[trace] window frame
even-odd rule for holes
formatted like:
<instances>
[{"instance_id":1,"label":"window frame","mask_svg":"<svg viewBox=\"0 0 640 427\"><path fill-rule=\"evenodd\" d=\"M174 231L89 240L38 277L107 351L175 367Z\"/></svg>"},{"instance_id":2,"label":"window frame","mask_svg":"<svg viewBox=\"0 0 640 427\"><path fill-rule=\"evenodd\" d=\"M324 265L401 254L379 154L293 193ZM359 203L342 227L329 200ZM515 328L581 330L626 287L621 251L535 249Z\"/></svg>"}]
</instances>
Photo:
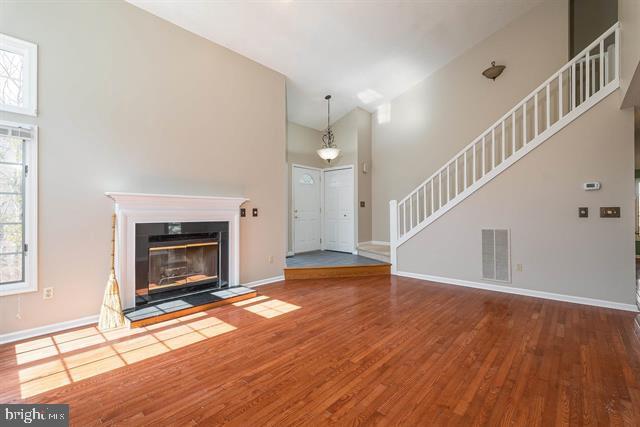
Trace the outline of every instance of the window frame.
<instances>
[{"instance_id":1,"label":"window frame","mask_svg":"<svg viewBox=\"0 0 640 427\"><path fill-rule=\"evenodd\" d=\"M38 291L38 249L37 245L38 239L38 162L38 126L5 121L0 119L0 126L21 129L28 129L31 133L32 137L24 142L26 144L24 150L25 155L24 162L28 169L24 182L24 242L28 248L24 256L24 264L23 281L4 285L0 284L0 297L4 296Z\"/></svg>"},{"instance_id":2,"label":"window frame","mask_svg":"<svg viewBox=\"0 0 640 427\"><path fill-rule=\"evenodd\" d=\"M24 107L9 105L0 102L0 111L27 115L37 117L37 52L38 48L36 44L0 33L0 50L4 50L21 55L24 57L24 79L23 83Z\"/></svg>"}]
</instances>

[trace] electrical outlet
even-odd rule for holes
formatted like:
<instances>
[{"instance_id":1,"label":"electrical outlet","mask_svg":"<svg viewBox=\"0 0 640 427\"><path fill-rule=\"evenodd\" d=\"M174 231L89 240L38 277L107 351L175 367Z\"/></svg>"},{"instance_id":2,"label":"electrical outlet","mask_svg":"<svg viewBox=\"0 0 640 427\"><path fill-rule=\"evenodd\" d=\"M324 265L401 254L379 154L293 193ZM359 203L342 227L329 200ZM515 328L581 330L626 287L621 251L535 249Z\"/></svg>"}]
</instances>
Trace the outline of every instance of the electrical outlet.
<instances>
[{"instance_id":1,"label":"electrical outlet","mask_svg":"<svg viewBox=\"0 0 640 427\"><path fill-rule=\"evenodd\" d=\"M53 287L43 288L43 299L52 299L54 296L54 289Z\"/></svg>"},{"instance_id":2,"label":"electrical outlet","mask_svg":"<svg viewBox=\"0 0 640 427\"><path fill-rule=\"evenodd\" d=\"M523 270L523 265L521 264L517 264L516 267L516 271L518 272L522 272Z\"/></svg>"},{"instance_id":3,"label":"electrical outlet","mask_svg":"<svg viewBox=\"0 0 640 427\"><path fill-rule=\"evenodd\" d=\"M273 255L269 255L271 256L268 256L267 261L268 259L268 263L273 264L274 260L274 259Z\"/></svg>"}]
</instances>

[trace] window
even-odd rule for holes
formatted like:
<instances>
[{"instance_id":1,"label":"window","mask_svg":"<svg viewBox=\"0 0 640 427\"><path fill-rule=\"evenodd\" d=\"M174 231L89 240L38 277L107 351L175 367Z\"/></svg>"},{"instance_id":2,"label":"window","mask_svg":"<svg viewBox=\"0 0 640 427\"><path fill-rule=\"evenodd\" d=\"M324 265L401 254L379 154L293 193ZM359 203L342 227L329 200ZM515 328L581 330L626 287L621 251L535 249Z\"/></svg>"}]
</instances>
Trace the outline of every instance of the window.
<instances>
[{"instance_id":1,"label":"window","mask_svg":"<svg viewBox=\"0 0 640 427\"><path fill-rule=\"evenodd\" d=\"M300 178L299 183L307 185L311 185L314 184L314 181L312 177L308 174L305 174Z\"/></svg>"},{"instance_id":2,"label":"window","mask_svg":"<svg viewBox=\"0 0 640 427\"><path fill-rule=\"evenodd\" d=\"M17 39L0 33L0 111L5 111L35 116L37 109L37 48L35 44Z\"/></svg>"},{"instance_id":3,"label":"window","mask_svg":"<svg viewBox=\"0 0 640 427\"><path fill-rule=\"evenodd\" d=\"M0 295L28 292L37 290L37 141L37 129L33 126L0 122Z\"/></svg>"}]
</instances>

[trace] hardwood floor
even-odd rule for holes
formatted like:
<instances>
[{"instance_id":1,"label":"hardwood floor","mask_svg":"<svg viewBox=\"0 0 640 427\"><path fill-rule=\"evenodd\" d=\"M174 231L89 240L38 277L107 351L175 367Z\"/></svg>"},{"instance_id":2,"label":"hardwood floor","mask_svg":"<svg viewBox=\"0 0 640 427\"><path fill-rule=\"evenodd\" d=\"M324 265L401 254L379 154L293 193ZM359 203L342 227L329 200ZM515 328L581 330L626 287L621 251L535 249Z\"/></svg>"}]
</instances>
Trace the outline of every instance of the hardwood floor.
<instances>
[{"instance_id":1,"label":"hardwood floor","mask_svg":"<svg viewBox=\"0 0 640 427\"><path fill-rule=\"evenodd\" d=\"M640 328L633 313L430 283L408 278L382 276L344 279L287 281L258 288L257 298L144 328L100 334L92 326L0 347L0 403L35 402L70 403L73 425L213 425L223 423L246 426L343 424L464 425L640 425Z\"/></svg>"}]
</instances>

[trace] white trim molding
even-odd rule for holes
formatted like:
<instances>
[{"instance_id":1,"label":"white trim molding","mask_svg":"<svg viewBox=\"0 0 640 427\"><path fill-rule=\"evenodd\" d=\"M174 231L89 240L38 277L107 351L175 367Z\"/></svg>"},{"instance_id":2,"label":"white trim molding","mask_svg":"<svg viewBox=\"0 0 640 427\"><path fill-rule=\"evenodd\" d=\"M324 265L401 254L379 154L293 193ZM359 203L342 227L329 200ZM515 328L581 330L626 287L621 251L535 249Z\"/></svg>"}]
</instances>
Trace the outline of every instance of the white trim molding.
<instances>
[{"instance_id":1,"label":"white trim molding","mask_svg":"<svg viewBox=\"0 0 640 427\"><path fill-rule=\"evenodd\" d=\"M0 285L0 297L5 296L38 291L38 127L34 125L23 124L5 121L0 121L0 125L9 135L23 140L25 157L23 160L24 164L24 210L23 223L25 251L24 256L24 274L22 282Z\"/></svg>"},{"instance_id":2,"label":"white trim molding","mask_svg":"<svg viewBox=\"0 0 640 427\"><path fill-rule=\"evenodd\" d=\"M397 276L417 279L442 284L460 286L491 291L520 295L573 303L621 310L634 312L638 312L638 307L633 304L628 304L604 300L554 293L550 292L533 290L471 281L423 274L400 271L396 272Z\"/></svg>"},{"instance_id":3,"label":"white trim molding","mask_svg":"<svg viewBox=\"0 0 640 427\"><path fill-rule=\"evenodd\" d=\"M0 34L0 50L6 51L21 56L23 59L22 81L23 99L23 105L19 106L0 103L0 111L29 115L30 116L37 116L37 70L38 48L36 44L9 36L5 34Z\"/></svg>"},{"instance_id":4,"label":"white trim molding","mask_svg":"<svg viewBox=\"0 0 640 427\"><path fill-rule=\"evenodd\" d=\"M270 278L262 279L246 283L241 286L252 288L264 285L281 281L284 281L284 275L278 275L280 276L275 276Z\"/></svg>"},{"instance_id":5,"label":"white trim molding","mask_svg":"<svg viewBox=\"0 0 640 427\"><path fill-rule=\"evenodd\" d=\"M124 308L130 308L135 306L135 227L137 223L188 222L196 222L217 221L229 223L229 286L235 286L239 284L239 240L240 205L249 199L241 197L195 196L106 192L107 196L114 200L117 219L116 231L116 254L115 259L116 275L120 285L121 295Z\"/></svg>"}]
</instances>

